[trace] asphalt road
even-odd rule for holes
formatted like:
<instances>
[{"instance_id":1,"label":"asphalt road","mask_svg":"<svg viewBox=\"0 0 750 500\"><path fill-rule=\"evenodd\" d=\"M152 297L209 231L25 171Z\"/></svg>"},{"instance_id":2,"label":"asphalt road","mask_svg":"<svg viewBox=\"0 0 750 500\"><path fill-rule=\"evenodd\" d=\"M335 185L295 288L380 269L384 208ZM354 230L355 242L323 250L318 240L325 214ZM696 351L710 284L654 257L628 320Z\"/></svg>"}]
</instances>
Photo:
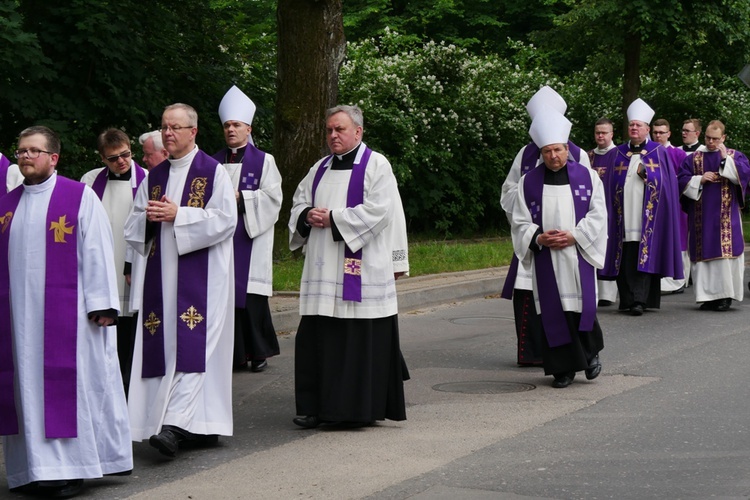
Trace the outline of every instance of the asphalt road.
<instances>
[{"instance_id":1,"label":"asphalt road","mask_svg":"<svg viewBox=\"0 0 750 500\"><path fill-rule=\"evenodd\" d=\"M200 499L264 498L487 499L553 498L557 499L750 498L750 377L747 359L750 354L749 302L734 305L728 313L698 311L689 288L686 294L662 297L662 309L635 319L612 308L599 308L599 319L604 331L603 374L591 383L580 374L570 388L553 390L540 368L517 368L511 303L497 298L483 298L451 303L400 315L402 348L413 379L406 382L407 420L354 430L303 430L293 426L293 334L281 337L282 355L270 360L267 372L234 374L235 437L222 439L217 447L182 452L175 460L162 457L144 442L134 445L136 467L132 477L88 481L83 498ZM23 498L8 492L4 474L0 473L0 497Z\"/></svg>"}]
</instances>

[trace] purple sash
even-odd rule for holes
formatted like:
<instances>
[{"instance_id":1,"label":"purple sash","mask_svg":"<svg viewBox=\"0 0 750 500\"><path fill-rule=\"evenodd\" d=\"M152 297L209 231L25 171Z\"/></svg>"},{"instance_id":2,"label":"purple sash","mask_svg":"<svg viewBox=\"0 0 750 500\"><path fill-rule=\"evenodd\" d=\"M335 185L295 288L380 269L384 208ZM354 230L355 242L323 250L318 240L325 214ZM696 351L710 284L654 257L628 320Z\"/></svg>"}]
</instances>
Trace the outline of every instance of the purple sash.
<instances>
[{"instance_id":1,"label":"purple sash","mask_svg":"<svg viewBox=\"0 0 750 500\"><path fill-rule=\"evenodd\" d=\"M109 169L105 167L96 177L92 185L92 189L96 193L100 200L102 200L107 183ZM135 172L135 176L131 171L131 183L133 195L134 199L140 184L146 176L144 171L137 163L132 162L131 170Z\"/></svg>"},{"instance_id":2,"label":"purple sash","mask_svg":"<svg viewBox=\"0 0 750 500\"><path fill-rule=\"evenodd\" d=\"M551 258L551 250L547 247L543 247L534 257L537 280L537 292L539 296L543 328L550 347L557 347L571 342L571 337L562 305ZM568 159L567 167L570 187L575 209L576 224L588 214L592 192L592 186L588 169ZM578 251L578 266L582 290L582 310L579 331L591 331L595 320L596 306L595 281L596 277L594 269ZM527 175L524 182L524 195L534 223L544 230L542 225L544 178L545 169L534 169Z\"/></svg>"},{"instance_id":3,"label":"purple sash","mask_svg":"<svg viewBox=\"0 0 750 500\"><path fill-rule=\"evenodd\" d=\"M6 193L7 187L7 182L8 168L10 165L10 161L7 157L0 153L0 186L2 186L2 191Z\"/></svg>"},{"instance_id":4,"label":"purple sash","mask_svg":"<svg viewBox=\"0 0 750 500\"><path fill-rule=\"evenodd\" d=\"M235 272L235 308L244 308L246 303L247 287L250 269L250 262L252 253L253 239L248 234L244 227L243 218L239 217L233 240ZM263 168L266 153L248 143L242 162L238 191L248 190L253 191L259 189ZM212 157L221 163L225 161L227 149L223 149Z\"/></svg>"},{"instance_id":5,"label":"purple sash","mask_svg":"<svg viewBox=\"0 0 750 500\"><path fill-rule=\"evenodd\" d=\"M521 177L539 165L541 151L539 147L533 142L527 144L522 155L521 162ZM511 300L513 296L513 292L518 270L518 260L515 254L513 254L510 265L501 294L501 298ZM568 141L569 158L573 157L573 161L578 162L580 157L581 148L570 141Z\"/></svg>"},{"instance_id":6,"label":"purple sash","mask_svg":"<svg viewBox=\"0 0 750 500\"><path fill-rule=\"evenodd\" d=\"M355 253L345 244L345 252L342 299L361 303L361 282L362 248ZM347 191L347 208L354 207L363 203L365 172L372 150L366 147L358 163L354 163ZM315 192L332 156L328 156L319 166L313 181L312 192L312 202L314 207Z\"/></svg>"},{"instance_id":7,"label":"purple sash","mask_svg":"<svg viewBox=\"0 0 750 500\"><path fill-rule=\"evenodd\" d=\"M46 438L77 438L77 370L78 284L77 227L78 215L85 185L58 175L49 203L45 225L47 229L46 242L46 266L44 312L44 358L43 362L45 433ZM18 434L18 420L15 406L13 381L14 373L12 342L11 309L9 284L10 276L10 263L7 258L4 265L0 265L0 359L0 435ZM0 204L0 213L4 213L0 225L0 251L8 257L10 228L14 213L24 191L24 187L19 187L3 198Z\"/></svg>"},{"instance_id":8,"label":"purple sash","mask_svg":"<svg viewBox=\"0 0 750 500\"><path fill-rule=\"evenodd\" d=\"M205 359L207 328L207 294L209 249L205 248L178 257L177 303L176 318L176 371L190 373L200 373L205 371ZM161 253L161 223L154 223L154 235L152 248L147 260L143 297L143 354L142 377L147 378L163 376L165 372L162 278ZM211 198L217 161L199 150L191 165L187 176L180 206L204 208ZM150 200L160 200L165 193L169 178L170 162L164 162L150 171L147 179Z\"/></svg>"}]
</instances>

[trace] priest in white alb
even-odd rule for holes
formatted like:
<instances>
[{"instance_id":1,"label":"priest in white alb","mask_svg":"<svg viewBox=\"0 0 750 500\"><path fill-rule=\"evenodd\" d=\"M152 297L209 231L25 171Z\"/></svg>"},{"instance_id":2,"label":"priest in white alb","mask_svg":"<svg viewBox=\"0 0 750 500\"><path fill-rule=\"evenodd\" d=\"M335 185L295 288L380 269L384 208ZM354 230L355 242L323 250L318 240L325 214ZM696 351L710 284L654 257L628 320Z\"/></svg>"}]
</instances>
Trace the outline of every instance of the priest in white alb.
<instances>
[{"instance_id":1,"label":"priest in white alb","mask_svg":"<svg viewBox=\"0 0 750 500\"><path fill-rule=\"evenodd\" d=\"M532 170L519 180L516 202L513 209L512 232L514 251L520 261L531 265L534 297L544 331L542 353L545 374L554 376L553 388L569 387L578 371L585 371L586 379L593 380L602 371L598 353L603 347L603 334L596 317L597 295L596 270L604 265L607 237L607 210L603 186L597 172L569 158L567 144L571 123L562 115L552 110L536 116L528 133L539 148L545 165Z\"/></svg>"},{"instance_id":2,"label":"priest in white alb","mask_svg":"<svg viewBox=\"0 0 750 500\"><path fill-rule=\"evenodd\" d=\"M99 478L105 475L128 475L133 466L127 408L117 359L115 330L111 325L116 321L119 305L115 275L112 235L107 215L93 191L85 185L58 175L55 170L60 155L60 140L48 127L34 126L20 133L16 154L25 183L0 199L0 251L5 257L0 266L0 433L3 437L5 465L9 487L40 496L69 497L81 491L84 479Z\"/></svg>"},{"instance_id":3,"label":"priest in white alb","mask_svg":"<svg viewBox=\"0 0 750 500\"><path fill-rule=\"evenodd\" d=\"M194 108L184 104L174 104L165 108L161 126L163 142L172 157L154 168L138 190L132 211L125 223L125 240L147 258L141 302L135 306L140 311L128 401L133 439L137 441L149 439L149 443L163 454L174 457L180 444L186 441L215 442L219 435L232 436L232 372L234 281L232 238L237 221L235 192L225 168L211 157L199 150L195 142L198 118Z\"/></svg>"}]
</instances>

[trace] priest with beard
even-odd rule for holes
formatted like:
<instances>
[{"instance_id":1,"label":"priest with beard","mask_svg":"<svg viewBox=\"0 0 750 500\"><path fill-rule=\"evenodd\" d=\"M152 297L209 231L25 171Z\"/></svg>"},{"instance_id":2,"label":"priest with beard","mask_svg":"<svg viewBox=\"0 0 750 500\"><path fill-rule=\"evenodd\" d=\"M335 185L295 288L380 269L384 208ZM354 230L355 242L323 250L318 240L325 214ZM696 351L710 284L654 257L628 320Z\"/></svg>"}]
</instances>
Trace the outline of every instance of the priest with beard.
<instances>
[{"instance_id":1,"label":"priest with beard","mask_svg":"<svg viewBox=\"0 0 750 500\"><path fill-rule=\"evenodd\" d=\"M303 428L314 428L322 424L338 423L350 426L373 425L375 421L387 419L398 421L406 419L403 381L409 378L399 343L396 279L408 272L408 252L405 219L397 184L391 165L383 155L372 150L362 142L363 116L358 106L338 106L326 111L326 137L331 154L316 162L296 189L289 225L291 250L306 248L300 292L300 323L295 340L295 392L297 416L292 421Z\"/></svg>"},{"instance_id":2,"label":"priest with beard","mask_svg":"<svg viewBox=\"0 0 750 500\"><path fill-rule=\"evenodd\" d=\"M550 111L537 116L532 123L529 133L541 152L545 166L531 171L519 180L512 221L512 235L515 254L521 262L531 264L534 298L544 331L542 353L545 374L554 376L553 388L564 388L572 383L578 371L584 371L588 380L594 380L601 372L599 353L603 347L603 334L596 317L597 295L596 269L603 267L607 238L607 211L603 185L596 171L569 159L567 143L571 124L563 115Z\"/></svg>"}]
</instances>

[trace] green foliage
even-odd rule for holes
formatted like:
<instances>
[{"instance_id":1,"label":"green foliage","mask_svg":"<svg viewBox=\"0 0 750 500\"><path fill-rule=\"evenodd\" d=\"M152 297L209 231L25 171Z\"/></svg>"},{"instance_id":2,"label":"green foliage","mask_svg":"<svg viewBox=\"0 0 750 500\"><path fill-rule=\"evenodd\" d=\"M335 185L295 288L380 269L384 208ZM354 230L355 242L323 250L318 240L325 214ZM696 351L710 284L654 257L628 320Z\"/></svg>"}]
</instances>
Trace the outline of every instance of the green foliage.
<instances>
[{"instance_id":1,"label":"green foliage","mask_svg":"<svg viewBox=\"0 0 750 500\"><path fill-rule=\"evenodd\" d=\"M401 192L411 231L436 230L445 234L469 232L484 228L498 228L504 220L499 207L500 186L517 150L527 141L525 103L540 86L556 80L541 71L525 71L498 57L472 55L465 49L443 43L415 44L411 38L386 30L383 37L349 45L349 59L342 68L340 88L341 102L359 104L365 112L365 140L388 157L400 182Z\"/></svg>"}]
</instances>

